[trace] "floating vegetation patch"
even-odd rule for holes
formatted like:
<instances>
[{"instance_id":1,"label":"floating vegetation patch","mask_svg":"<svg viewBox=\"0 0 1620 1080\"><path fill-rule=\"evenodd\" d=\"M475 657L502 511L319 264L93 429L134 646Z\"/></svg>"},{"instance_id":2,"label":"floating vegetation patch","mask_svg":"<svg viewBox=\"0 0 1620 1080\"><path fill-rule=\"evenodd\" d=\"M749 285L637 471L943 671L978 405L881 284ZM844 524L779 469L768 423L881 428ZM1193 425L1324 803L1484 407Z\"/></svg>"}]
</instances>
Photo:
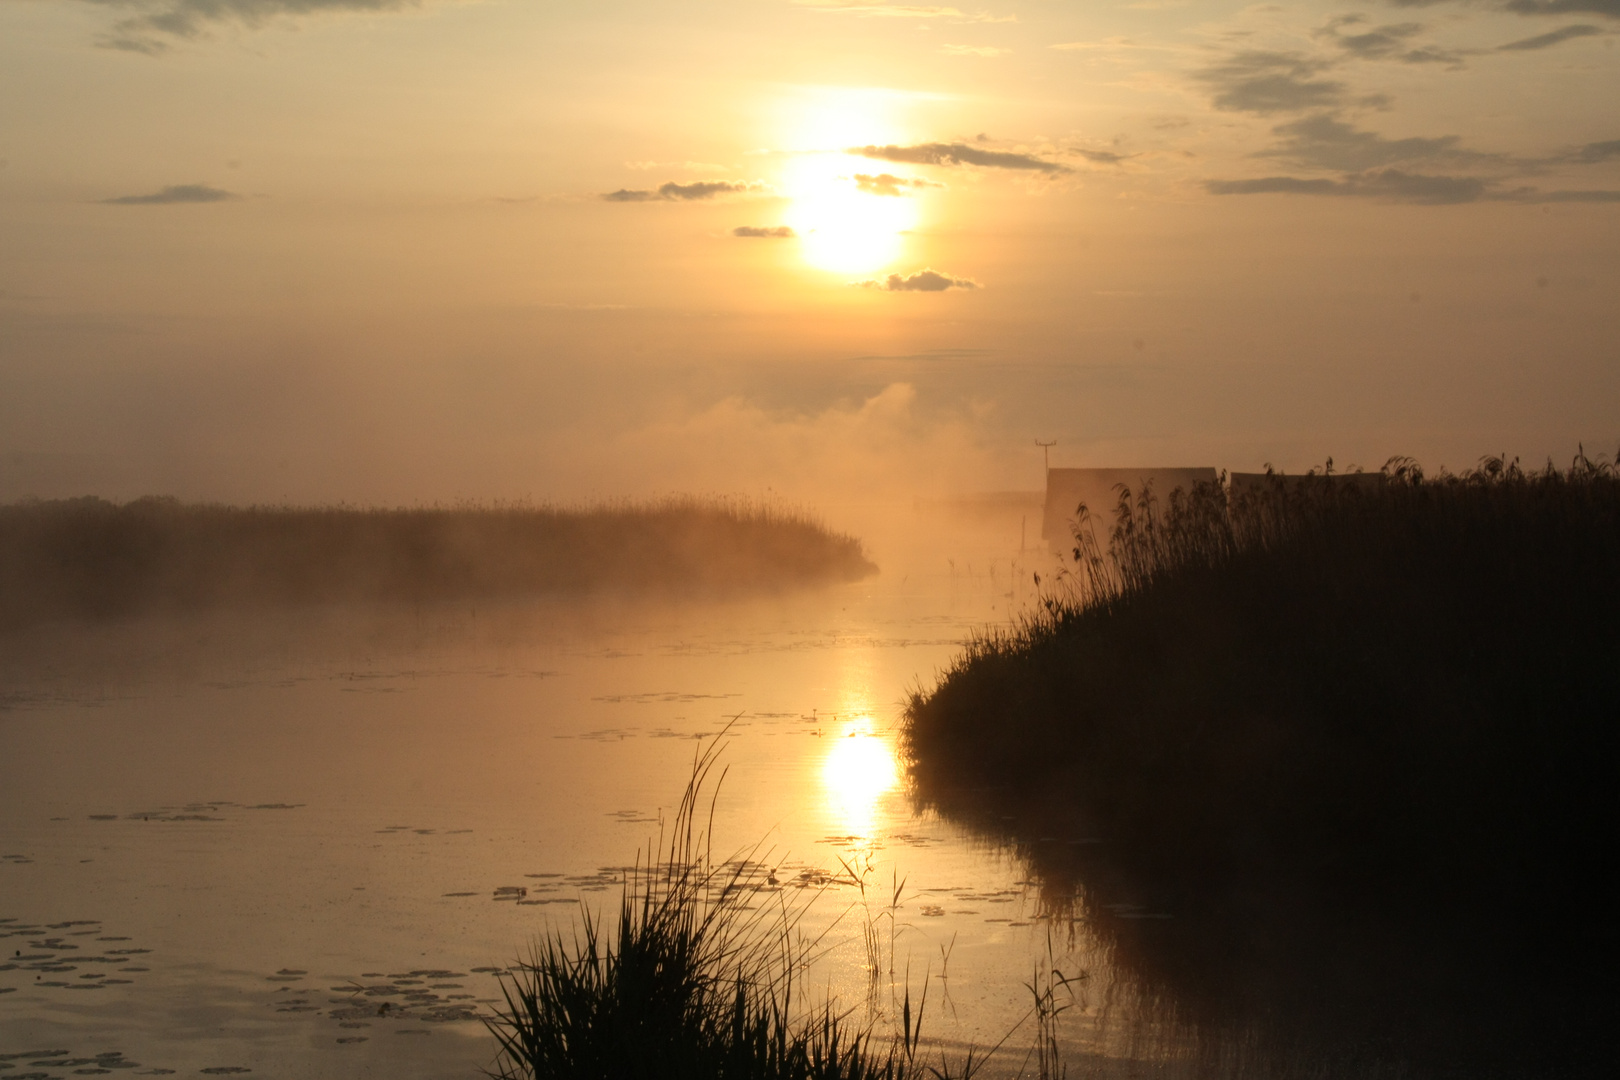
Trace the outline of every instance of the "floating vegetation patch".
<instances>
[{"instance_id":1,"label":"floating vegetation patch","mask_svg":"<svg viewBox=\"0 0 1620 1080\"><path fill-rule=\"evenodd\" d=\"M292 810L302 808L305 804L281 803L243 804L225 800L213 800L179 805L170 805L144 810L119 813L95 813L87 815L88 820L106 822L118 821L169 822L218 822L230 820L220 814L230 811Z\"/></svg>"},{"instance_id":2,"label":"floating vegetation patch","mask_svg":"<svg viewBox=\"0 0 1620 1080\"><path fill-rule=\"evenodd\" d=\"M606 816L613 818L620 824L657 824L660 820L658 815L649 815L642 811L634 810L609 811Z\"/></svg>"},{"instance_id":3,"label":"floating vegetation patch","mask_svg":"<svg viewBox=\"0 0 1620 1080\"><path fill-rule=\"evenodd\" d=\"M72 1051L55 1049L13 1052L0 1054L0 1069L11 1069L24 1062L29 1068L57 1070L56 1072L42 1072L4 1073L8 1080L60 1080L59 1073L71 1071L73 1075L107 1075L126 1070L141 1069L141 1063L128 1059L122 1051L112 1050L99 1052L93 1056L75 1055ZM134 1075L167 1075L175 1073L173 1069L151 1068Z\"/></svg>"},{"instance_id":4,"label":"floating vegetation patch","mask_svg":"<svg viewBox=\"0 0 1620 1080\"><path fill-rule=\"evenodd\" d=\"M17 939L8 958L0 947L0 973L32 973L35 978L20 985L0 985L0 994L14 992L20 989L96 990L104 987L131 985L136 981L122 976L149 971L146 967L130 965L131 958L150 953L150 949L134 947L98 950L93 946L132 940L125 935L103 935L99 920L68 920L45 924L23 923L13 916L0 920L0 940ZM73 975L73 979L46 979L46 975L58 976ZM79 942L68 938L89 938L95 940Z\"/></svg>"},{"instance_id":5,"label":"floating vegetation patch","mask_svg":"<svg viewBox=\"0 0 1620 1080\"><path fill-rule=\"evenodd\" d=\"M612 695L593 697L593 701L607 703L653 704L658 703L672 704L711 700L723 700L740 697L740 693L735 692L719 694L676 692L644 692L632 694Z\"/></svg>"},{"instance_id":6,"label":"floating vegetation patch","mask_svg":"<svg viewBox=\"0 0 1620 1080\"><path fill-rule=\"evenodd\" d=\"M442 1024L479 1021L480 1017L478 996L465 990L472 973L446 968L431 968L388 973L372 972L327 987L283 985L276 990L267 1005L276 1012L291 1017L302 1015L334 1022L339 1031L354 1033L381 1025L401 1031L396 1025ZM309 973L301 969L285 968L267 980L300 979ZM339 1044L351 1045L366 1041L370 1035L344 1034L334 1036ZM505 969L473 969L499 976ZM492 1004L498 999L488 997L484 1002ZM429 1029L413 1029L416 1034Z\"/></svg>"}]
</instances>

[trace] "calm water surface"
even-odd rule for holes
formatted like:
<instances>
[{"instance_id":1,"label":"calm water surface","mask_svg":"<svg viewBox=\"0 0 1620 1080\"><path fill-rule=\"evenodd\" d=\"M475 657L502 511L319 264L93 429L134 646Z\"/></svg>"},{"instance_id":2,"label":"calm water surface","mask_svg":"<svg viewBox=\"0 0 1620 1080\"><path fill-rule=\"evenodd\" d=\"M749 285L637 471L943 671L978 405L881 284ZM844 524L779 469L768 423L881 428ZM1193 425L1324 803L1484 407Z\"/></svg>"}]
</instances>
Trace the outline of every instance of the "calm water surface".
<instances>
[{"instance_id":1,"label":"calm water surface","mask_svg":"<svg viewBox=\"0 0 1620 1080\"><path fill-rule=\"evenodd\" d=\"M747 603L545 605L150 621L73 636L58 630L13 643L0 678L0 1054L0 1077L114 1074L466 1077L492 1062L494 1044L477 1018L499 1000L501 972L546 928L616 902L622 877L680 794L696 750L728 726L716 830L720 850L762 846L783 887L817 890L805 927L828 945L809 985L882 1024L905 985L929 991L926 1031L944 1047L1005 1043L999 1071L1017 1072L1033 1039L1028 983L1039 966L1090 975L1062 1032L1093 1071L1133 1056L1094 1032L1112 997L1105 965L1076 925L1047 918L1019 860L911 806L894 749L902 696L950 661L965 636L1027 602L1043 556L1019 550L1023 510L953 517L909 508L870 544L885 572L859 584ZM879 931L876 972L865 928Z\"/></svg>"}]
</instances>

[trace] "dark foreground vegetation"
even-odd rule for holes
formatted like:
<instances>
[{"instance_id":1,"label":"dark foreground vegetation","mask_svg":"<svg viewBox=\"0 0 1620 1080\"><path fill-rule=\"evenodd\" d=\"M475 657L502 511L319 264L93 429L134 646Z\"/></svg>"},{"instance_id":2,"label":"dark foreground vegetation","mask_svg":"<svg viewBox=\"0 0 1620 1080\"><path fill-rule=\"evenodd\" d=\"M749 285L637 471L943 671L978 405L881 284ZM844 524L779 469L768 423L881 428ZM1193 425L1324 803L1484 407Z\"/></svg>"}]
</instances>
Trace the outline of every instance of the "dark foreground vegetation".
<instances>
[{"instance_id":1,"label":"dark foreground vegetation","mask_svg":"<svg viewBox=\"0 0 1620 1080\"><path fill-rule=\"evenodd\" d=\"M908 995L898 1033L887 1040L855 1025L830 1002L802 1009L795 1000L803 965L817 949L797 935L799 919L815 892L793 892L746 852L722 862L713 858L703 799L717 755L714 742L699 758L667 837L662 837L627 881L615 925L606 932L588 911L570 935L558 930L541 940L505 985L505 1007L488 1023L502 1047L493 1075L508 1080L895 1080L926 1076L949 1080L950 1070L923 1067L917 1060L921 1008L914 1016Z\"/></svg>"},{"instance_id":2,"label":"dark foreground vegetation","mask_svg":"<svg viewBox=\"0 0 1620 1080\"><path fill-rule=\"evenodd\" d=\"M1123 492L1109 528L1082 513L1070 578L1017 629L979 637L931 691L912 697L905 727L919 799L1023 849L1034 868L1116 947L1117 959L1186 1016L1321 1031L1320 1046L1423 1075L1514 1076L1611 1075L1620 1062L1611 1034L1617 1001L1614 853L1620 849L1620 475L1581 456L1570 469L1528 473L1494 458L1465 475L1430 478L1400 459L1376 477L1275 479L1240 489L1212 485L1159 500L1150 492ZM1102 843L1052 843L1065 835Z\"/></svg>"},{"instance_id":3,"label":"dark foreground vegetation","mask_svg":"<svg viewBox=\"0 0 1620 1080\"><path fill-rule=\"evenodd\" d=\"M737 503L683 499L572 510L544 507L477 507L383 510L341 508L233 507L146 497L120 506L94 497L0 505L0 628L60 617L102 617L150 610L235 605L364 601L423 601L549 593L750 591L860 578L875 570L853 537L833 533L804 514Z\"/></svg>"}]
</instances>

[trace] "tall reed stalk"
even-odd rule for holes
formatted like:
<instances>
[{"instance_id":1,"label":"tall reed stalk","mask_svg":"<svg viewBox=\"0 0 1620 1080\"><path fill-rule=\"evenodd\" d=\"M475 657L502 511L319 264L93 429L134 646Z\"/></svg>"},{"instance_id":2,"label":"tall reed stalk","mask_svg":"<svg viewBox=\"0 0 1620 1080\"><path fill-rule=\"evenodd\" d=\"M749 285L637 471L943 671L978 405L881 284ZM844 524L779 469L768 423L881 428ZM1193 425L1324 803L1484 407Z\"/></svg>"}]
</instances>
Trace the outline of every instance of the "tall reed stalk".
<instances>
[{"instance_id":1,"label":"tall reed stalk","mask_svg":"<svg viewBox=\"0 0 1620 1080\"><path fill-rule=\"evenodd\" d=\"M856 1025L830 1001L803 1008L798 1003L799 979L819 944L800 935L800 921L816 893L778 887L754 850L719 862L713 856L713 797L704 793L716 769L717 740L695 758L693 773L670 825L629 876L611 934L588 910L572 932L553 931L539 941L505 984L505 1007L487 1023L500 1042L500 1056L491 1075L506 1080L895 1080L921 1076L950 1077L950 1069L925 1067L917 1061L922 1009L906 995L900 1031L888 1038Z\"/></svg>"}]
</instances>

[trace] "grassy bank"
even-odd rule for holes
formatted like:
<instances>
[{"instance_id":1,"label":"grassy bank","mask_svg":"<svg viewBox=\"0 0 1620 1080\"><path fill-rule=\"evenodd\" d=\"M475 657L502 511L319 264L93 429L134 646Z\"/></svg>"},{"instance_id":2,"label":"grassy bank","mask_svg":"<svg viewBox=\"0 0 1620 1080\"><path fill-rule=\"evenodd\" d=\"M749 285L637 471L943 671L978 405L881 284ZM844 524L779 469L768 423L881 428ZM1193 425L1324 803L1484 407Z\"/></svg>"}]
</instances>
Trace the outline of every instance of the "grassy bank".
<instances>
[{"instance_id":1,"label":"grassy bank","mask_svg":"<svg viewBox=\"0 0 1620 1080\"><path fill-rule=\"evenodd\" d=\"M1184 917L1247 905L1319 927L1348 912L1492 955L1500 973L1602 983L1616 954L1610 863L1620 828L1620 477L1583 457L1569 469L1527 473L1496 459L1465 475L1425 478L1410 462L1393 461L1377 480L1281 479L1234 493L1214 485L1169 500L1128 492L1113 513L1086 515L1076 540L1073 576L1018 628L977 638L932 688L909 701L905 734L921 799L948 811L975 801L996 813L1071 814L1107 842L1109 865Z\"/></svg>"},{"instance_id":2,"label":"grassy bank","mask_svg":"<svg viewBox=\"0 0 1620 1080\"><path fill-rule=\"evenodd\" d=\"M739 592L857 579L875 571L853 537L835 534L804 514L729 502L680 499L579 509L528 507L374 510L345 508L233 507L150 497L122 505L86 498L0 505L0 627L62 617L97 617L151 610L243 604L432 600L596 591Z\"/></svg>"}]
</instances>

